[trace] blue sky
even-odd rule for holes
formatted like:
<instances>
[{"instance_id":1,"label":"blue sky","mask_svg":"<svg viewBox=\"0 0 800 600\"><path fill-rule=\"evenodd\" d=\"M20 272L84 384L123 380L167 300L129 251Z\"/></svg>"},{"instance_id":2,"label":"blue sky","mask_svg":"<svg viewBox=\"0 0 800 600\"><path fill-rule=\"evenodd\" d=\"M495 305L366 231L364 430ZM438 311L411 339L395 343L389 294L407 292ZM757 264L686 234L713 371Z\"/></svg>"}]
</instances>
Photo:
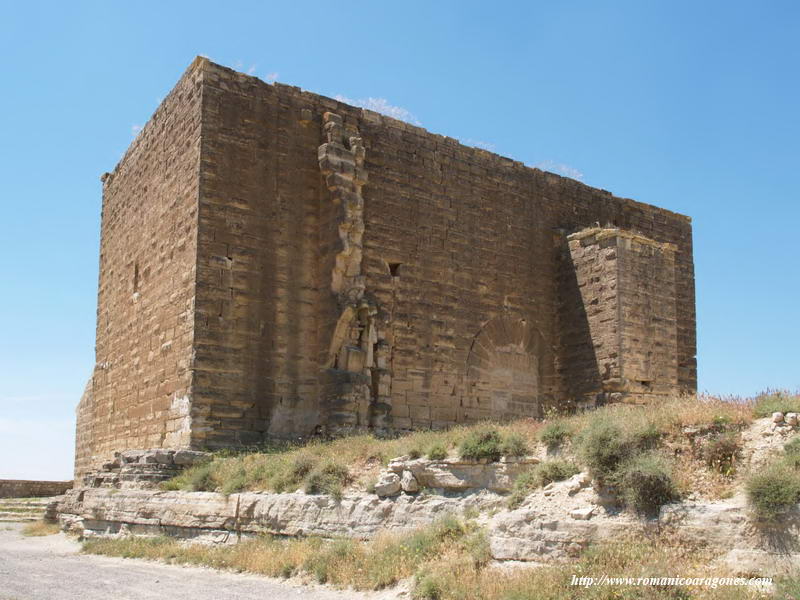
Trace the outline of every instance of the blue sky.
<instances>
[{"instance_id":1,"label":"blue sky","mask_svg":"<svg viewBox=\"0 0 800 600\"><path fill-rule=\"evenodd\" d=\"M0 192L4 251L0 256L0 477L70 478L75 406L93 365L101 175L112 168L163 97L197 53L260 77L368 104L441 133L630 197L694 217L700 389L719 394L751 395L767 387L800 389L798 362L800 275L797 261L800 183L800 4L788 1L728 1L404 2L336 2L0 2Z\"/></svg>"}]
</instances>

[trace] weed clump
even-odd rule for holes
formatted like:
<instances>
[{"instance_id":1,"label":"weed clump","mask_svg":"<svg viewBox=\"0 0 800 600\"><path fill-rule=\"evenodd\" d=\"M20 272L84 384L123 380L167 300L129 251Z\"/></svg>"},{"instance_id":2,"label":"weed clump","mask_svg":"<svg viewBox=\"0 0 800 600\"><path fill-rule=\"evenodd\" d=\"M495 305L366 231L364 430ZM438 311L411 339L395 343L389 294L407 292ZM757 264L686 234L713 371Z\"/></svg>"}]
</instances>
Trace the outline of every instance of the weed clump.
<instances>
[{"instance_id":1,"label":"weed clump","mask_svg":"<svg viewBox=\"0 0 800 600\"><path fill-rule=\"evenodd\" d=\"M502 453L507 456L515 456L513 457L525 456L529 451L527 443L523 437L516 433L510 433L505 438L502 445Z\"/></svg>"},{"instance_id":2,"label":"weed clump","mask_svg":"<svg viewBox=\"0 0 800 600\"><path fill-rule=\"evenodd\" d=\"M594 477L603 482L612 483L617 489L624 504L643 514L650 515L657 513L660 506L677 498L677 489L672 478L670 466L666 459L656 451L661 441L662 431L651 423L641 423L627 424L625 430L620 424L607 420L598 420L591 423L583 433L580 443L580 455Z\"/></svg>"},{"instance_id":3,"label":"weed clump","mask_svg":"<svg viewBox=\"0 0 800 600\"><path fill-rule=\"evenodd\" d=\"M446 449L443 445L439 444L434 444L428 451L428 458L432 460L442 460L446 459L448 454Z\"/></svg>"},{"instance_id":4,"label":"weed clump","mask_svg":"<svg viewBox=\"0 0 800 600\"><path fill-rule=\"evenodd\" d=\"M579 452L582 459L593 475L600 480L607 480L613 475L622 462L629 458L632 450L631 444L625 437L620 427L610 421L600 420L591 423L583 433L580 442Z\"/></svg>"},{"instance_id":5,"label":"weed clump","mask_svg":"<svg viewBox=\"0 0 800 600\"><path fill-rule=\"evenodd\" d=\"M521 435L513 433L503 436L494 428L481 428L469 432L460 444L459 453L462 459L476 460L485 459L491 461L497 461L503 456L523 456L529 452L527 443Z\"/></svg>"},{"instance_id":6,"label":"weed clump","mask_svg":"<svg viewBox=\"0 0 800 600\"><path fill-rule=\"evenodd\" d=\"M469 433L460 446L459 450L461 458L474 460L487 459L491 461L498 461L502 455L503 440L499 432L493 429L480 429Z\"/></svg>"},{"instance_id":7,"label":"weed clump","mask_svg":"<svg viewBox=\"0 0 800 600\"><path fill-rule=\"evenodd\" d=\"M741 453L741 443L738 436L732 433L724 433L713 436L703 446L701 450L702 458L708 467L724 475L732 475L735 470L735 466Z\"/></svg>"},{"instance_id":8,"label":"weed clump","mask_svg":"<svg viewBox=\"0 0 800 600\"><path fill-rule=\"evenodd\" d=\"M613 482L618 487L620 495L625 504L633 508L639 513L651 516L657 514L661 506L675 499L677 495L668 464L663 457L654 452L646 452L633 456L624 462L613 476Z\"/></svg>"},{"instance_id":9,"label":"weed clump","mask_svg":"<svg viewBox=\"0 0 800 600\"><path fill-rule=\"evenodd\" d=\"M566 441L572 437L573 433L572 429L568 427L565 423L558 421L554 421L544 426L539 434L539 440L547 446L548 450L554 450L563 445Z\"/></svg>"},{"instance_id":10,"label":"weed clump","mask_svg":"<svg viewBox=\"0 0 800 600\"><path fill-rule=\"evenodd\" d=\"M780 462L776 462L764 469L751 475L744 484L749 502L757 518L763 521L773 521L794 507L800 500L800 476L792 469Z\"/></svg>"}]
</instances>

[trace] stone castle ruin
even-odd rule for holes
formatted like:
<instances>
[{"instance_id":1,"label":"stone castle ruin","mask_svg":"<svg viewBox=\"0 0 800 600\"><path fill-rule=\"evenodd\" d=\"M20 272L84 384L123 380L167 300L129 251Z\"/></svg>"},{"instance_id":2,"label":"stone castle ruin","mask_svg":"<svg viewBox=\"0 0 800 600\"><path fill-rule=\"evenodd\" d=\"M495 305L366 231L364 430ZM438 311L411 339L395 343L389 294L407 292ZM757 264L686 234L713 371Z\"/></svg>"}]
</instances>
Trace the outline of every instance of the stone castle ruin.
<instances>
[{"instance_id":1,"label":"stone castle ruin","mask_svg":"<svg viewBox=\"0 0 800 600\"><path fill-rule=\"evenodd\" d=\"M285 85L267 83L197 57L112 172L104 175L95 369L78 408L76 475L80 477L108 462L115 452L133 449L195 450L256 444L270 438L290 438L359 430L393 431L446 426L488 418L539 417L550 406L589 405L615 400L656 402L666 395L696 390L694 285L690 218L547 173L393 119Z\"/></svg>"}]
</instances>

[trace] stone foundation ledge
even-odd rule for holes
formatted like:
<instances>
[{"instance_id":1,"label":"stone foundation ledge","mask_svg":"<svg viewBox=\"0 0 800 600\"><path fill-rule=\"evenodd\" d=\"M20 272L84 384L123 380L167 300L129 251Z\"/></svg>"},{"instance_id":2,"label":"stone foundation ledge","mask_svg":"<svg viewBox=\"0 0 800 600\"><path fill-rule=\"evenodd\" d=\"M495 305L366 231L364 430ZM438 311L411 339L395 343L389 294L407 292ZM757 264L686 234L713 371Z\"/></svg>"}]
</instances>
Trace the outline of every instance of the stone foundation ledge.
<instances>
[{"instance_id":1,"label":"stone foundation ledge","mask_svg":"<svg viewBox=\"0 0 800 600\"><path fill-rule=\"evenodd\" d=\"M432 495L400 497L382 500L373 494L347 494L339 500L326 495L310 495L302 493L264 493L250 492L225 495L214 492L159 491L123 489L83 488L69 491L58 505L59 522L64 530L86 537L129 533L149 535L171 535L203 541L236 541L239 537L266 534L289 536L351 537L357 539L370 539L380 531L412 529L427 525L448 514L460 513L466 509L499 505L503 499L493 494L475 494L468 498L448 498Z\"/></svg>"}]
</instances>

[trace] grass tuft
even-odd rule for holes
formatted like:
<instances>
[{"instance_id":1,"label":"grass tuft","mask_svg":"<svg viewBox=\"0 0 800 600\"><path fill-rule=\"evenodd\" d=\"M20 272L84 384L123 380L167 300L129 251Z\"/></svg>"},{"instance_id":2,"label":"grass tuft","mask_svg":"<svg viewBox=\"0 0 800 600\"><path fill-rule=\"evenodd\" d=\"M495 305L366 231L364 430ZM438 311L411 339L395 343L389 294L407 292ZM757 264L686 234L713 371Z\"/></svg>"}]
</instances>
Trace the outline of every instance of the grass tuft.
<instances>
[{"instance_id":1,"label":"grass tuft","mask_svg":"<svg viewBox=\"0 0 800 600\"><path fill-rule=\"evenodd\" d=\"M328 460L314 468L308 475L305 480L305 492L308 494L328 494L332 496L336 499L341 499L343 490L345 486L350 480L348 468L332 460Z\"/></svg>"},{"instance_id":2,"label":"grass tuft","mask_svg":"<svg viewBox=\"0 0 800 600\"><path fill-rule=\"evenodd\" d=\"M21 532L24 536L33 537L37 537L53 535L59 533L60 529L59 525L56 523L48 523L44 521L36 521L27 524L22 528Z\"/></svg>"},{"instance_id":3,"label":"grass tuft","mask_svg":"<svg viewBox=\"0 0 800 600\"><path fill-rule=\"evenodd\" d=\"M461 444L459 450L461 458L465 459L474 460L487 459L491 461L498 461L502 455L503 441L501 435L497 430L489 428L482 428L470 432Z\"/></svg>"}]
</instances>

